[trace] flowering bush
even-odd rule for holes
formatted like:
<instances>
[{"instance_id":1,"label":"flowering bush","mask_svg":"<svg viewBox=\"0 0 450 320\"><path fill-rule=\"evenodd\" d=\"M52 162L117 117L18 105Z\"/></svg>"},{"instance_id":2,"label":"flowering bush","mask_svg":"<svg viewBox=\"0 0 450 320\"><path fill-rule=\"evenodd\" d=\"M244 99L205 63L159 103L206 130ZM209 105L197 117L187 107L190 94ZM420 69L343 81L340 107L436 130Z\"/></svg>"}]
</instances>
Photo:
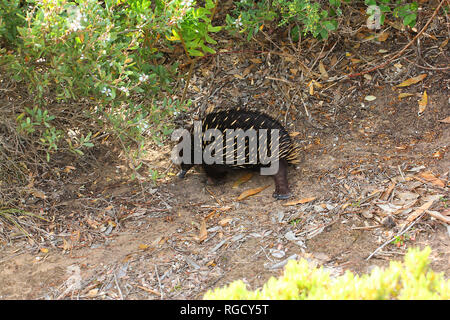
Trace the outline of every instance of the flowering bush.
<instances>
[{"instance_id":1,"label":"flowering bush","mask_svg":"<svg viewBox=\"0 0 450 320\"><path fill-rule=\"evenodd\" d=\"M344 275L334 278L321 268L312 267L306 260L296 261L292 260L288 262L283 276L277 279L273 277L259 290L253 291L247 290L245 283L241 281L236 281L223 288L208 291L205 295L204 299L230 299L234 300L241 299L253 300L264 299L278 299L282 300L293 299L305 300L310 299L348 299L357 300L364 299L368 300L411 299L437 299L448 300L450 296L450 280L446 280L442 274L437 274L430 270L428 257L432 249L428 247L423 250L409 249L403 262L391 262L389 268L383 270L377 267L369 274L365 274L360 277L347 271Z\"/></svg>"},{"instance_id":2,"label":"flowering bush","mask_svg":"<svg viewBox=\"0 0 450 320\"><path fill-rule=\"evenodd\" d=\"M300 33L309 34L316 38L323 39L327 39L330 33L338 29L338 17L342 15L341 4L341 0L316 1L306 0L279 0L265 1L241 0L235 2L235 9L226 17L227 29L236 32L247 34L247 40L251 39L253 35L257 33L263 28L265 23L277 21L279 26L288 26L291 30L291 36L294 41L298 41ZM364 2L367 7L368 20L367 22L369 29L372 26L379 28L384 24L386 14L391 13L394 18L402 18L404 26L414 26L416 22L416 14L418 7L417 2L406 3L398 1L392 4L390 0L365 0ZM352 0L344 0L345 3L352 4Z\"/></svg>"},{"instance_id":3,"label":"flowering bush","mask_svg":"<svg viewBox=\"0 0 450 320\"><path fill-rule=\"evenodd\" d=\"M27 83L30 91L34 96L38 111L52 116L44 122L34 121L34 116L25 110L17 119L19 128L28 128L19 132L33 140L46 152L48 161L50 154L62 146L75 153L82 154L81 148L94 145L85 137L92 137L91 130L107 131L123 141L135 143L141 148L143 144L143 133L149 132L157 142L170 133L170 125L162 123L163 118L172 115L181 108L181 102L165 98L166 93L170 93L177 66L175 62L161 64L165 55L160 49L169 47L169 41L183 40L189 54L194 56L213 51L205 43L216 43L208 34L221 28L211 26L211 16L216 4L208 0L204 8L194 8L195 0L169 1L129 0L106 0L102 2L94 0L79 0L75 2L64 0L29 1L30 7L20 8L20 1L15 1L14 13L0 15L0 37L16 46L16 50L4 54L1 59L14 80ZM61 127L62 122L56 123L54 118L65 118L56 105L48 105L46 100L50 93L63 103L80 101L84 103L71 104L81 109L77 113L95 120L92 126L74 129L70 119ZM11 27L12 16L16 17L24 16ZM1 0L0 5L6 6L5 0Z\"/></svg>"}]
</instances>

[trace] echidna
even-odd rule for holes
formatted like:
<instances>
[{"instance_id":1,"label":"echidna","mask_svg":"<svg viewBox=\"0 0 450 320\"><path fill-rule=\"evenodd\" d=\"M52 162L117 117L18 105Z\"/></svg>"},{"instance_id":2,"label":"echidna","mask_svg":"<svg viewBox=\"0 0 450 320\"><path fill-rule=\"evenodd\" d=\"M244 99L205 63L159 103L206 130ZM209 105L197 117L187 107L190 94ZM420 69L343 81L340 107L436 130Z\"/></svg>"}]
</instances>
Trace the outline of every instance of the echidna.
<instances>
[{"instance_id":1,"label":"echidna","mask_svg":"<svg viewBox=\"0 0 450 320\"><path fill-rule=\"evenodd\" d=\"M183 153L181 163L181 171L178 176L183 179L188 170L197 163L202 165L208 177L216 180L223 178L229 168L245 168L250 169L261 168L261 174L273 175L275 183L275 191L272 195L277 199L287 199L291 196L287 179L287 165L298 163L298 150L292 141L287 131L278 121L267 115L256 111L238 108L226 110L211 112L187 134L180 141L187 139L187 143L180 143Z\"/></svg>"}]
</instances>

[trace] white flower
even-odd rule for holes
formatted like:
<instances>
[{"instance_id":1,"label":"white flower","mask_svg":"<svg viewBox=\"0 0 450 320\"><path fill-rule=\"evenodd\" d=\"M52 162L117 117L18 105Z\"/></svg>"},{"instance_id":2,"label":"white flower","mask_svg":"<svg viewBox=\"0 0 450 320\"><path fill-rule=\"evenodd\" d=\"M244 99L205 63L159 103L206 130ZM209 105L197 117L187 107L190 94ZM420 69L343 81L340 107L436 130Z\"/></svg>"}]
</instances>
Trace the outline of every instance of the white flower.
<instances>
[{"instance_id":1,"label":"white flower","mask_svg":"<svg viewBox=\"0 0 450 320\"><path fill-rule=\"evenodd\" d=\"M129 96L129 89L123 86L118 89L126 94L126 96Z\"/></svg>"},{"instance_id":2,"label":"white flower","mask_svg":"<svg viewBox=\"0 0 450 320\"><path fill-rule=\"evenodd\" d=\"M104 87L103 88L101 91L101 93L106 95L107 96L111 96L112 94L112 90L110 88Z\"/></svg>"},{"instance_id":3,"label":"white flower","mask_svg":"<svg viewBox=\"0 0 450 320\"><path fill-rule=\"evenodd\" d=\"M141 125L140 123L139 128L142 130L140 131L144 131L148 129L149 128L149 124L145 121L141 121Z\"/></svg>"},{"instance_id":4,"label":"white flower","mask_svg":"<svg viewBox=\"0 0 450 320\"><path fill-rule=\"evenodd\" d=\"M144 82L148 80L149 76L145 74L141 74L139 78L140 83L141 82Z\"/></svg>"},{"instance_id":5,"label":"white flower","mask_svg":"<svg viewBox=\"0 0 450 320\"><path fill-rule=\"evenodd\" d=\"M241 16L239 16L234 22L234 23L237 27L241 27L243 25L241 20Z\"/></svg>"},{"instance_id":6,"label":"white flower","mask_svg":"<svg viewBox=\"0 0 450 320\"><path fill-rule=\"evenodd\" d=\"M81 13L79 8L77 7L73 7L68 10L68 13L71 15L68 21L69 21L70 25L69 26L69 30L73 31L77 31L85 28L81 24L82 19L85 23L87 21L86 17Z\"/></svg>"},{"instance_id":7,"label":"white flower","mask_svg":"<svg viewBox=\"0 0 450 320\"><path fill-rule=\"evenodd\" d=\"M184 0L181 2L181 6L189 6L189 7L193 4L193 0Z\"/></svg>"}]
</instances>

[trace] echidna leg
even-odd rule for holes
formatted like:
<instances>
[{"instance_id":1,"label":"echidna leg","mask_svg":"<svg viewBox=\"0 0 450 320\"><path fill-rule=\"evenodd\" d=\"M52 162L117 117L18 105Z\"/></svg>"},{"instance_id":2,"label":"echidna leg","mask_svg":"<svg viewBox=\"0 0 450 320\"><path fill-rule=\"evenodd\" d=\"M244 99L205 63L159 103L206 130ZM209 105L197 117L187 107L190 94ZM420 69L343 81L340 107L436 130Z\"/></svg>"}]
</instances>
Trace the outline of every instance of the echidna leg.
<instances>
[{"instance_id":1,"label":"echidna leg","mask_svg":"<svg viewBox=\"0 0 450 320\"><path fill-rule=\"evenodd\" d=\"M203 167L206 173L207 177L207 184L214 185L223 183L227 174L227 171L225 167L212 165L204 165Z\"/></svg>"},{"instance_id":2,"label":"echidna leg","mask_svg":"<svg viewBox=\"0 0 450 320\"><path fill-rule=\"evenodd\" d=\"M288 184L287 175L288 164L286 160L282 158L279 162L279 168L278 173L273 176L274 177L275 185L275 191L272 196L278 200L283 200L287 199L291 197L291 195Z\"/></svg>"},{"instance_id":3,"label":"echidna leg","mask_svg":"<svg viewBox=\"0 0 450 320\"><path fill-rule=\"evenodd\" d=\"M193 164L181 164L181 169L179 173L178 172L178 177L182 179L184 179L186 174L189 169L193 167Z\"/></svg>"}]
</instances>

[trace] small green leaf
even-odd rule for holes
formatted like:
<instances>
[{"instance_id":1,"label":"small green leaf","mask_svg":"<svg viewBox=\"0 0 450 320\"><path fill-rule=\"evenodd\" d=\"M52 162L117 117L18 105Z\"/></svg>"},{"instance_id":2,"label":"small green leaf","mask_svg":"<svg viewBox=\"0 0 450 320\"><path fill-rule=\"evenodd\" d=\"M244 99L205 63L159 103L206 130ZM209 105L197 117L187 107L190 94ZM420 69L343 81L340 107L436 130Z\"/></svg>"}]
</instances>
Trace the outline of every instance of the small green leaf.
<instances>
[{"instance_id":1,"label":"small green leaf","mask_svg":"<svg viewBox=\"0 0 450 320\"><path fill-rule=\"evenodd\" d=\"M320 34L321 38L325 40L328 39L328 31L326 29L322 29L321 31L320 29Z\"/></svg>"},{"instance_id":2,"label":"small green leaf","mask_svg":"<svg viewBox=\"0 0 450 320\"><path fill-rule=\"evenodd\" d=\"M389 6L385 5L380 5L379 7L382 13L383 12L390 12L391 10Z\"/></svg>"},{"instance_id":3,"label":"small green leaf","mask_svg":"<svg viewBox=\"0 0 450 320\"><path fill-rule=\"evenodd\" d=\"M292 39L294 42L298 42L299 40L299 26L297 25L291 29L291 35Z\"/></svg>"},{"instance_id":4,"label":"small green leaf","mask_svg":"<svg viewBox=\"0 0 450 320\"><path fill-rule=\"evenodd\" d=\"M213 44L217 44L217 40L216 42L214 39L207 35L205 35L205 39L208 43Z\"/></svg>"},{"instance_id":5,"label":"small green leaf","mask_svg":"<svg viewBox=\"0 0 450 320\"><path fill-rule=\"evenodd\" d=\"M201 46L202 50L209 53L214 54L217 52L211 48L210 48L207 46L202 44Z\"/></svg>"},{"instance_id":6,"label":"small green leaf","mask_svg":"<svg viewBox=\"0 0 450 320\"><path fill-rule=\"evenodd\" d=\"M408 14L403 20L403 24L406 26L408 26L413 27L416 23L416 14L414 13L410 13L412 14Z\"/></svg>"},{"instance_id":7,"label":"small green leaf","mask_svg":"<svg viewBox=\"0 0 450 320\"><path fill-rule=\"evenodd\" d=\"M221 30L222 28L222 26L213 26L209 24L208 27L208 31L211 32L217 32Z\"/></svg>"},{"instance_id":8,"label":"small green leaf","mask_svg":"<svg viewBox=\"0 0 450 320\"><path fill-rule=\"evenodd\" d=\"M211 0L206 0L205 7L207 9L213 9L215 7L215 3Z\"/></svg>"},{"instance_id":9,"label":"small green leaf","mask_svg":"<svg viewBox=\"0 0 450 320\"><path fill-rule=\"evenodd\" d=\"M188 52L190 55L195 56L204 56L204 55L201 51L194 49L189 49Z\"/></svg>"},{"instance_id":10,"label":"small green leaf","mask_svg":"<svg viewBox=\"0 0 450 320\"><path fill-rule=\"evenodd\" d=\"M323 24L326 30L331 31L336 30L337 26L337 22L336 20L332 20L330 21L325 21Z\"/></svg>"}]
</instances>

